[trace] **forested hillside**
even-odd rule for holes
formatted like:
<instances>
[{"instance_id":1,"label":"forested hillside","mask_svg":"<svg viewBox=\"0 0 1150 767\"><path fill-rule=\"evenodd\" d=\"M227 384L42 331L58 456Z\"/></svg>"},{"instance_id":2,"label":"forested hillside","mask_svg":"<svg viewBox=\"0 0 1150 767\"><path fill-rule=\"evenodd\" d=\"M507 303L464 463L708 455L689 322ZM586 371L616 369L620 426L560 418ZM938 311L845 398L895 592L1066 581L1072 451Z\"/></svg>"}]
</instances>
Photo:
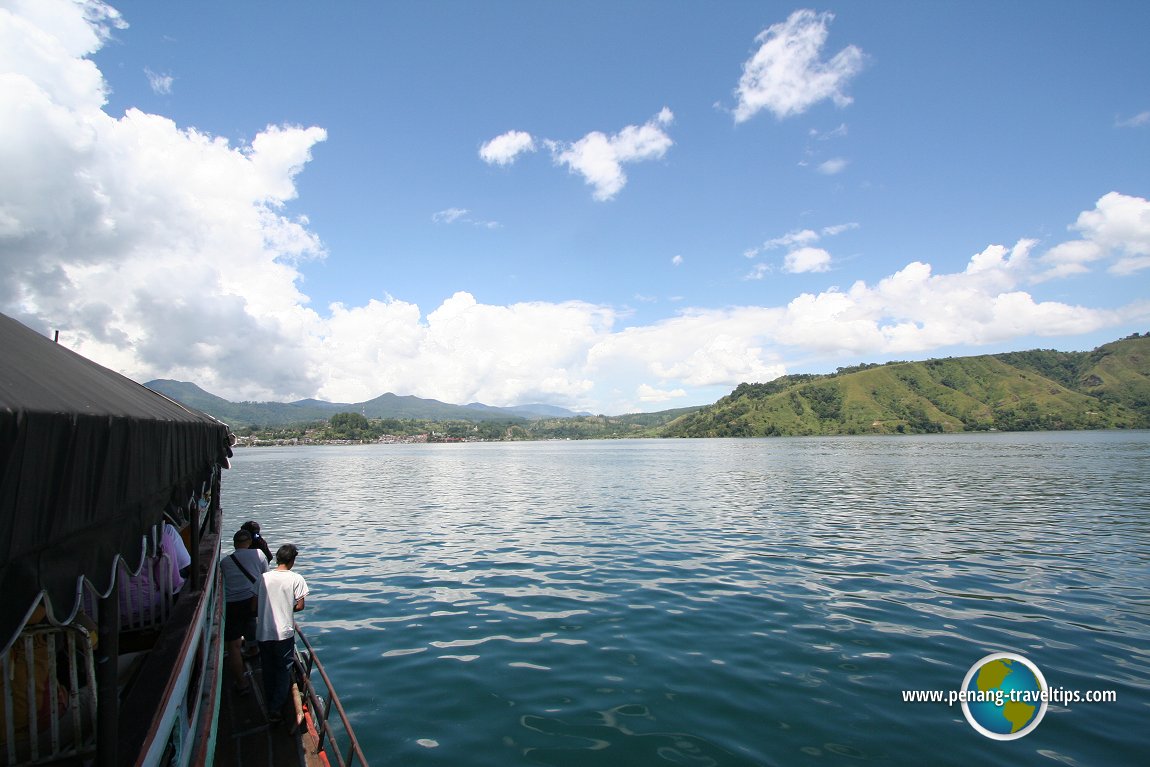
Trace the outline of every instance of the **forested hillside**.
<instances>
[{"instance_id":1,"label":"forested hillside","mask_svg":"<svg viewBox=\"0 0 1150 767\"><path fill-rule=\"evenodd\" d=\"M715 404L676 419L662 432L663 436L695 437L959 432L964 431L1120 428L1150 428L1150 336L1135 335L1088 352L1041 350L993 355L857 366L826 375L793 375L764 384L744 383Z\"/></svg>"}]
</instances>

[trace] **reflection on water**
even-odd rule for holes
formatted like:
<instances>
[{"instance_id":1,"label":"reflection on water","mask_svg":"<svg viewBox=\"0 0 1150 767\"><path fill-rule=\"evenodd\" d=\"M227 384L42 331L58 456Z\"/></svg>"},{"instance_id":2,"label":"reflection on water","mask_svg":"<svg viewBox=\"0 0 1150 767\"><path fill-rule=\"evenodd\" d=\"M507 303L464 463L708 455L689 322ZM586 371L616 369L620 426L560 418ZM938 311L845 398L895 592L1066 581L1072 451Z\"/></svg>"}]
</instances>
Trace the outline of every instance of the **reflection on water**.
<instances>
[{"instance_id":1,"label":"reflection on water","mask_svg":"<svg viewBox=\"0 0 1150 767\"><path fill-rule=\"evenodd\" d=\"M878 438L585 442L268 449L240 451L224 488L228 520L259 519L272 543L296 541L313 596L301 619L323 656L374 764L527 765L710 765L956 762L964 758L992 764L1039 756L1072 764L1139 762L1150 743L1143 724L1150 699L1149 498L1146 489L1150 434L1109 432ZM1052 708L1037 732L1011 744L991 743L969 729L958 706L902 703L901 689L955 689L973 661L994 650L1021 652L1039 665L1052 687L1119 690L1119 703Z\"/></svg>"}]
</instances>

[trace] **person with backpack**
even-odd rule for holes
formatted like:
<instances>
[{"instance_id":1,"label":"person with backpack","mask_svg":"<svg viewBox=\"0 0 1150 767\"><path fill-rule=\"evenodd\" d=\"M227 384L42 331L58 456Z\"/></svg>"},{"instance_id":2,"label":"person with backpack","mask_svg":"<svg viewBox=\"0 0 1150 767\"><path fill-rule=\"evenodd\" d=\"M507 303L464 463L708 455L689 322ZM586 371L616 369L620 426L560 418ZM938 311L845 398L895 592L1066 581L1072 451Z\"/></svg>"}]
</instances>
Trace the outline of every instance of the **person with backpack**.
<instances>
[{"instance_id":1,"label":"person with backpack","mask_svg":"<svg viewBox=\"0 0 1150 767\"><path fill-rule=\"evenodd\" d=\"M234 552L221 560L226 602L224 634L228 666L234 677L234 689L240 695L250 692L250 681L244 670L242 644L246 632L250 641L254 639L248 627L256 616L257 596L259 580L269 567L267 561L259 550L252 548L252 535L248 530L240 529L233 536Z\"/></svg>"}]
</instances>

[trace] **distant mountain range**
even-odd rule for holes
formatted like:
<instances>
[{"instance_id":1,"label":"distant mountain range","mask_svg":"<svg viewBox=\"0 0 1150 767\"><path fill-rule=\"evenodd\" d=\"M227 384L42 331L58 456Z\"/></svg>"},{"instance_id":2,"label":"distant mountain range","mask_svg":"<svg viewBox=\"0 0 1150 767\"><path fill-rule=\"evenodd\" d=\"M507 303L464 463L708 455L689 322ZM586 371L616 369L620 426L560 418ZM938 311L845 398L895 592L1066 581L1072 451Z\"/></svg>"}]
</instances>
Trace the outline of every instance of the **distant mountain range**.
<instances>
[{"instance_id":1,"label":"distant mountain range","mask_svg":"<svg viewBox=\"0 0 1150 767\"><path fill-rule=\"evenodd\" d=\"M490 406L479 403L456 405L435 400L387 393L366 402L352 403L335 403L314 399L306 399L288 403L270 402L232 402L210 393L192 383L157 378L144 384L148 388L184 404L207 413L236 428L250 426L261 428L327 420L338 412L358 412L369 418L413 419L439 421L461 420L468 421L529 421L545 418L561 418L589 415L545 404L525 405L507 408Z\"/></svg>"}]
</instances>

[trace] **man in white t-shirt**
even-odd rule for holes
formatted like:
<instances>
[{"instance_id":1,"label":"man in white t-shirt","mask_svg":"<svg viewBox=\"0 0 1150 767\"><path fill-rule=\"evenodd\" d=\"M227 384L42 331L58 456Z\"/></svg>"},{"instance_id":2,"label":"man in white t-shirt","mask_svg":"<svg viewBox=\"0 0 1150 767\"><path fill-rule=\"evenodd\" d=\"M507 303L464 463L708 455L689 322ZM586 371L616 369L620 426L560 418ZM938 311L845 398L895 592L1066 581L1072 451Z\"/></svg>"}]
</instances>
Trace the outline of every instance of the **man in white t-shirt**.
<instances>
[{"instance_id":1,"label":"man in white t-shirt","mask_svg":"<svg viewBox=\"0 0 1150 767\"><path fill-rule=\"evenodd\" d=\"M295 636L294 613L304 609L305 599L309 592L306 582L299 574L292 572L298 552L296 545L286 543L277 550L275 558L277 567L261 575L258 591L258 623L256 635L259 641L266 702L269 722L275 723L283 720L283 710L290 701L290 674L295 652Z\"/></svg>"}]
</instances>

